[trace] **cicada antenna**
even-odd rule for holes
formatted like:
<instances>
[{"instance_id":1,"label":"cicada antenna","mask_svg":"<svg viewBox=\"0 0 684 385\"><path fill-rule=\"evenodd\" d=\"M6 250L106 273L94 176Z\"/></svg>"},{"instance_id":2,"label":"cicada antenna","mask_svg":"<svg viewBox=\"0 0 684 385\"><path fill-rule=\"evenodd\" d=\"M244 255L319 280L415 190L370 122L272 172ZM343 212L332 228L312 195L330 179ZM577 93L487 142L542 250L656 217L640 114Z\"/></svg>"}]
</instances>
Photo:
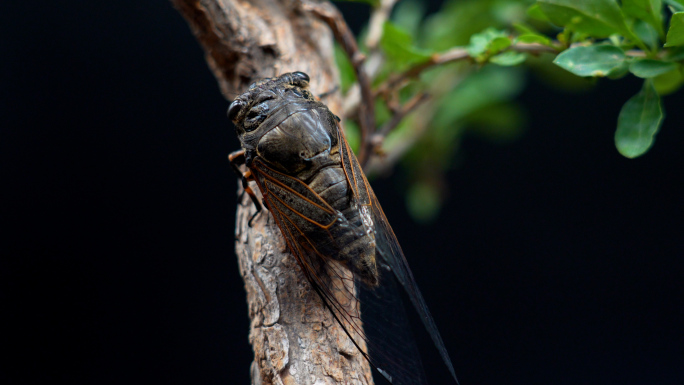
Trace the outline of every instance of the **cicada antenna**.
<instances>
[{"instance_id":1,"label":"cicada antenna","mask_svg":"<svg viewBox=\"0 0 684 385\"><path fill-rule=\"evenodd\" d=\"M335 85L333 88L318 95L318 99L321 100L322 100L333 94L339 90L340 88L340 86L339 85Z\"/></svg>"}]
</instances>

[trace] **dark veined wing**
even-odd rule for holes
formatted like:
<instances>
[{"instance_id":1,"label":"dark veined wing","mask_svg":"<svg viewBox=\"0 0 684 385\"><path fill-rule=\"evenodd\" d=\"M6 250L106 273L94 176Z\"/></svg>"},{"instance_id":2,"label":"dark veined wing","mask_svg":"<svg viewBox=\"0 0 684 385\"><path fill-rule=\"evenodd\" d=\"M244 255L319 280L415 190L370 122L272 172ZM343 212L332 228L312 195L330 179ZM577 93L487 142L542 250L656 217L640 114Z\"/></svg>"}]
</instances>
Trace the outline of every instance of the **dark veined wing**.
<instances>
[{"instance_id":1,"label":"dark veined wing","mask_svg":"<svg viewBox=\"0 0 684 385\"><path fill-rule=\"evenodd\" d=\"M298 179L275 170L257 158L250 165L266 205L272 214L288 245L309 282L358 349L379 372L394 385L421 385L427 383L418 352L395 283L395 279L404 287L453 375L453 369L441 339L422 297L416 286L403 254L374 194L342 133L338 129L338 136L343 167L352 193L351 203L363 212L371 212L375 227L377 247L376 254L380 274L378 287L369 287L354 277L349 269L326 252L335 248L334 226L344 226L345 218L307 185ZM362 314L364 320L372 318L373 322L362 323Z\"/></svg>"},{"instance_id":2,"label":"dark veined wing","mask_svg":"<svg viewBox=\"0 0 684 385\"><path fill-rule=\"evenodd\" d=\"M374 367L395 385L424 385L426 381L418 353L391 273L386 269L380 272L381 285L376 288L368 288L354 277L348 268L321 251L327 248L326 242L334 242L330 229L340 218L328 203L301 181L273 169L257 158L252 163L250 167L260 188L264 201L307 279L357 348ZM361 318L361 310L373 315L375 322L364 325ZM371 193L362 194L366 199L360 209L370 210Z\"/></svg>"},{"instance_id":3,"label":"dark veined wing","mask_svg":"<svg viewBox=\"0 0 684 385\"><path fill-rule=\"evenodd\" d=\"M350 270L322 250L329 250L336 240L330 232L333 225L344 225L344 216L332 208L327 202L300 180L272 169L257 158L252 163L250 168L254 175L266 205L273 216L285 239L289 249L296 259L307 279L362 354L368 358L366 340L360 317L360 306L357 298L355 280Z\"/></svg>"},{"instance_id":4,"label":"dark veined wing","mask_svg":"<svg viewBox=\"0 0 684 385\"><path fill-rule=\"evenodd\" d=\"M374 220L376 243L376 251L382 271L390 270L393 274L385 274L381 277L385 282L380 284L385 289L395 277L406 292L432 339L455 382L458 383L452 363L440 334L419 289L416 284L403 252L393 231L375 195L350 148L344 138L344 134L339 130L343 165L352 185L361 192L357 195L362 196L367 193ZM422 372L422 366L419 361L411 366L418 366ZM394 366L390 359L389 365ZM416 355L418 361L420 356ZM370 334L369 329L366 334ZM414 343L411 337L411 343Z\"/></svg>"}]
</instances>

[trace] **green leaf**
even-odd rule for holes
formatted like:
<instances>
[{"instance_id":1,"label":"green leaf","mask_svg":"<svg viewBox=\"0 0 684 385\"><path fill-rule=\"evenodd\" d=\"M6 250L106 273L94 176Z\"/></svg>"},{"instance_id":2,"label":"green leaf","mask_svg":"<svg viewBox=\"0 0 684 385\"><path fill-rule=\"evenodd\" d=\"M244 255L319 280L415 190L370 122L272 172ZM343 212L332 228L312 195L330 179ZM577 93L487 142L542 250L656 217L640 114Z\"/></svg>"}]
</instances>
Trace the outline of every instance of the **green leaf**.
<instances>
[{"instance_id":1,"label":"green leaf","mask_svg":"<svg viewBox=\"0 0 684 385\"><path fill-rule=\"evenodd\" d=\"M665 58L666 59L670 61L684 61L684 46L681 46L668 51L666 55Z\"/></svg>"},{"instance_id":2,"label":"green leaf","mask_svg":"<svg viewBox=\"0 0 684 385\"><path fill-rule=\"evenodd\" d=\"M380 45L389 58L399 65L403 65L423 62L429 60L431 56L431 52L419 48L413 45L413 40L411 35L389 22L385 22L384 27L383 34L381 38Z\"/></svg>"},{"instance_id":3,"label":"green leaf","mask_svg":"<svg viewBox=\"0 0 684 385\"><path fill-rule=\"evenodd\" d=\"M629 74L629 63L626 59L619 67L613 69L608 73L607 78L614 80L619 79Z\"/></svg>"},{"instance_id":4,"label":"green leaf","mask_svg":"<svg viewBox=\"0 0 684 385\"><path fill-rule=\"evenodd\" d=\"M527 34L531 34L536 35L541 34L532 27L523 23L514 23L513 25L514 29L522 35Z\"/></svg>"},{"instance_id":5,"label":"green leaf","mask_svg":"<svg viewBox=\"0 0 684 385\"><path fill-rule=\"evenodd\" d=\"M526 0L521 1L517 0L496 0L489 6L491 15L497 23L497 25L502 25L509 26L526 18L526 9L528 8L528 4L534 1Z\"/></svg>"},{"instance_id":6,"label":"green leaf","mask_svg":"<svg viewBox=\"0 0 684 385\"><path fill-rule=\"evenodd\" d=\"M358 125L354 121L350 120L344 120L344 135L352 150L353 151L358 154L358 152L360 141L360 129Z\"/></svg>"},{"instance_id":7,"label":"green leaf","mask_svg":"<svg viewBox=\"0 0 684 385\"><path fill-rule=\"evenodd\" d=\"M633 26L634 31L641 41L645 43L651 50L656 50L659 46L659 36L657 31L649 24L641 20L636 20Z\"/></svg>"},{"instance_id":8,"label":"green leaf","mask_svg":"<svg viewBox=\"0 0 684 385\"><path fill-rule=\"evenodd\" d=\"M662 123L664 115L660 100L651 80L646 80L642 89L638 94L628 100L623 107L618 118L618 124L615 136L615 144L619 152L624 156L628 158L635 158L646 153L653 143L655 134L657 133Z\"/></svg>"},{"instance_id":9,"label":"green leaf","mask_svg":"<svg viewBox=\"0 0 684 385\"><path fill-rule=\"evenodd\" d=\"M487 57L498 53L510 46L512 43L506 32L497 30L493 28L489 28L484 31L471 36L470 43L466 48L470 56L479 60L480 61L485 61Z\"/></svg>"},{"instance_id":10,"label":"green leaf","mask_svg":"<svg viewBox=\"0 0 684 385\"><path fill-rule=\"evenodd\" d=\"M527 9L527 14L531 19L539 21L547 22L551 22L547 16L542 11L539 5L535 3Z\"/></svg>"},{"instance_id":11,"label":"green leaf","mask_svg":"<svg viewBox=\"0 0 684 385\"><path fill-rule=\"evenodd\" d=\"M530 55L526 62L526 66L530 68L533 75L542 82L554 88L572 92L579 92L586 91L594 87L596 82L594 78L587 78L579 77L552 63L555 58L551 55L543 55L538 57Z\"/></svg>"},{"instance_id":12,"label":"green leaf","mask_svg":"<svg viewBox=\"0 0 684 385\"><path fill-rule=\"evenodd\" d=\"M663 28L662 1L660 0L622 0L622 9L625 14L644 21L651 25L661 37L665 36Z\"/></svg>"},{"instance_id":13,"label":"green leaf","mask_svg":"<svg viewBox=\"0 0 684 385\"><path fill-rule=\"evenodd\" d=\"M494 56L489 59L489 62L499 65L504 66L512 66L517 65L525 61L527 55L523 53L514 51L508 51Z\"/></svg>"},{"instance_id":14,"label":"green leaf","mask_svg":"<svg viewBox=\"0 0 684 385\"><path fill-rule=\"evenodd\" d=\"M356 75L353 66L349 60L346 54L338 44L335 44L334 49L334 57L340 73L341 89L344 94L348 90L352 84L356 82Z\"/></svg>"},{"instance_id":15,"label":"green leaf","mask_svg":"<svg viewBox=\"0 0 684 385\"><path fill-rule=\"evenodd\" d=\"M524 34L519 36L515 38L515 43L535 43L550 46L552 41L547 37L543 35L537 34Z\"/></svg>"},{"instance_id":16,"label":"green leaf","mask_svg":"<svg viewBox=\"0 0 684 385\"><path fill-rule=\"evenodd\" d=\"M488 27L497 26L501 23L495 21L491 14L492 0L478 0L476 1L445 1L440 11L432 14L425 19L421 35L423 39L424 46L437 51L444 51L452 48L455 46L463 46L468 44L472 35L482 31Z\"/></svg>"},{"instance_id":17,"label":"green leaf","mask_svg":"<svg viewBox=\"0 0 684 385\"><path fill-rule=\"evenodd\" d=\"M615 33L619 33L630 38L636 38L631 32L625 22L620 8L615 0L538 0L540 10L555 24L572 30L577 32L599 38L605 38Z\"/></svg>"},{"instance_id":18,"label":"green leaf","mask_svg":"<svg viewBox=\"0 0 684 385\"><path fill-rule=\"evenodd\" d=\"M672 12L684 11L684 0L664 0L665 4L666 3L671 7L675 9L676 10Z\"/></svg>"},{"instance_id":19,"label":"green leaf","mask_svg":"<svg viewBox=\"0 0 684 385\"><path fill-rule=\"evenodd\" d=\"M469 76L456 88L437 101L438 106L432 121L432 129L438 131L438 135L448 135L457 120L461 119L474 111L491 104L497 103L511 99L520 93L524 86L523 75L518 67L507 67L485 66L480 71Z\"/></svg>"},{"instance_id":20,"label":"green leaf","mask_svg":"<svg viewBox=\"0 0 684 385\"><path fill-rule=\"evenodd\" d=\"M589 77L589 76L598 77L608 76L612 71L618 69L624 62L626 58L623 50L617 47L608 45L599 45L597 46L583 46L571 48L558 55L554 61L555 64L578 76Z\"/></svg>"},{"instance_id":21,"label":"green leaf","mask_svg":"<svg viewBox=\"0 0 684 385\"><path fill-rule=\"evenodd\" d=\"M392 21L400 28L406 31L412 36L416 36L425 14L425 8L424 3L416 0L404 0L399 2L398 2L393 11L392 16Z\"/></svg>"},{"instance_id":22,"label":"green leaf","mask_svg":"<svg viewBox=\"0 0 684 385\"><path fill-rule=\"evenodd\" d=\"M633 73L636 76L642 78L652 78L663 74L671 71L677 68L677 64L675 63L649 59L644 59L640 60L635 60L630 64L629 71Z\"/></svg>"},{"instance_id":23,"label":"green leaf","mask_svg":"<svg viewBox=\"0 0 684 385\"><path fill-rule=\"evenodd\" d=\"M653 79L654 86L659 95L666 95L674 92L678 90L684 83L684 75L683 77L680 67L673 70L664 74L658 76Z\"/></svg>"},{"instance_id":24,"label":"green leaf","mask_svg":"<svg viewBox=\"0 0 684 385\"><path fill-rule=\"evenodd\" d=\"M497 37L492 40L490 45L489 48L489 52L493 54L493 53L497 53L502 51L510 46L512 43L511 39L507 36L500 36L502 37Z\"/></svg>"},{"instance_id":25,"label":"green leaf","mask_svg":"<svg viewBox=\"0 0 684 385\"><path fill-rule=\"evenodd\" d=\"M684 45L684 12L678 12L673 14L670 22L670 26L669 30L667 34L666 42L664 46L668 47Z\"/></svg>"}]
</instances>

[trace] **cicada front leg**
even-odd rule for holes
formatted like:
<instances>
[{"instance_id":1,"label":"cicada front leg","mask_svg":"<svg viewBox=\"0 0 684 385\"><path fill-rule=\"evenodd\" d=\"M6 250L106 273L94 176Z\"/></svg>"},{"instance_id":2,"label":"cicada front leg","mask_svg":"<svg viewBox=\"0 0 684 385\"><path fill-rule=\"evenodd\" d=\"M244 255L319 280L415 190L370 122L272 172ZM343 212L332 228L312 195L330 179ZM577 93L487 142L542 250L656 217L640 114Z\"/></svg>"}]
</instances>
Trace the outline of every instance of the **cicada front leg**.
<instances>
[{"instance_id":1,"label":"cicada front leg","mask_svg":"<svg viewBox=\"0 0 684 385\"><path fill-rule=\"evenodd\" d=\"M252 222L257 215L261 212L263 207L252 188L249 185L249 181L255 180L250 169L243 173L239 166L245 164L245 150L241 149L230 153L228 157L231 167L241 180L244 194L245 192L250 198L256 208L256 212L250 219L248 223L249 227L252 227ZM242 201L242 194L238 199Z\"/></svg>"}]
</instances>

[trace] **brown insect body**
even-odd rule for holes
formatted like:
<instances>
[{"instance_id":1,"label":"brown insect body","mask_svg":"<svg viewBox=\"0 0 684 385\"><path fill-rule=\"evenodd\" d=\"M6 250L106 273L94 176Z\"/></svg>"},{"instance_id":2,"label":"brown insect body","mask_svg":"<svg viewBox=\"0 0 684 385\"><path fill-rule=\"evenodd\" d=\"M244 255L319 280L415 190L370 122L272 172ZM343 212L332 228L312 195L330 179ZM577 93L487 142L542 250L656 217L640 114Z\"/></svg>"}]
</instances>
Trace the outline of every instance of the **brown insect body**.
<instances>
[{"instance_id":1,"label":"brown insect body","mask_svg":"<svg viewBox=\"0 0 684 385\"><path fill-rule=\"evenodd\" d=\"M299 71L256 82L231 104L227 114L234 121L244 152L244 161L261 192L265 203L283 234L288 246L309 281L363 355L393 384L425 384L420 361L404 321L386 320L400 336L389 335L383 326L361 325L360 292L371 293L369 304L394 302L395 298L380 298L395 278L404 287L453 375L453 369L440 336L417 287L396 239L357 161L339 128L339 119L322 103L318 102L308 90L309 76ZM387 339L406 340L410 352L399 353L385 347ZM345 267L353 273L359 284L350 279ZM363 314L376 310L368 307ZM243 184L249 193L249 188L243 178ZM405 317L402 309L398 318Z\"/></svg>"}]
</instances>

